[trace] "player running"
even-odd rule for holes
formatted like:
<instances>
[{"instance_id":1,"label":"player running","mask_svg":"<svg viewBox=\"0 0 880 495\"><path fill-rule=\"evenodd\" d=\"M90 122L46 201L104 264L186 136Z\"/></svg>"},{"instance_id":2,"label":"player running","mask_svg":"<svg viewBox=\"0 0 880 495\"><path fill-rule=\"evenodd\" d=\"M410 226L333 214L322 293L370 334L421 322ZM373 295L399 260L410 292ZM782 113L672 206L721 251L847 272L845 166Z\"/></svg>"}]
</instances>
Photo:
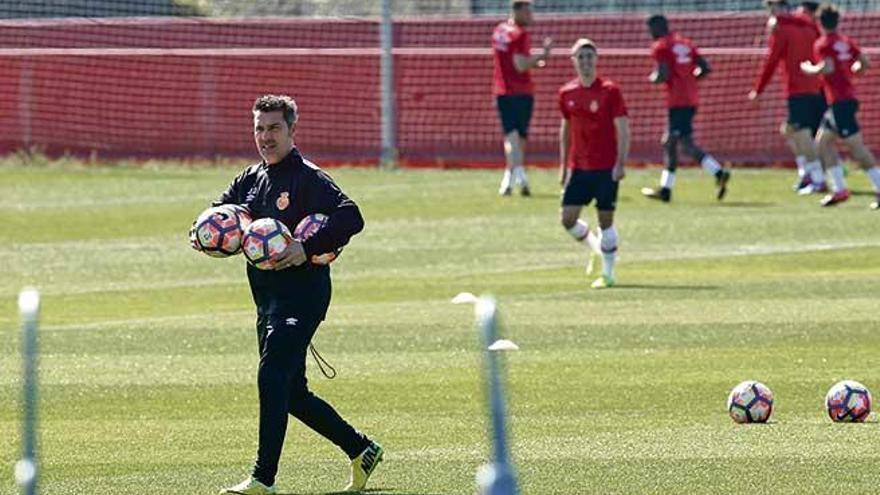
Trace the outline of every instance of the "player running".
<instances>
[{"instance_id":1,"label":"player running","mask_svg":"<svg viewBox=\"0 0 880 495\"><path fill-rule=\"evenodd\" d=\"M522 196L531 196L524 165L525 146L534 104L534 87L530 73L531 69L543 66L550 53L552 41L549 37L543 40L543 51L539 54L531 55L530 35L525 28L533 22L531 0L511 0L511 15L508 20L497 25L492 36L494 60L494 77L493 92L504 135L504 147L506 166L498 194L509 196L512 192L512 183L519 185Z\"/></svg>"},{"instance_id":2,"label":"player running","mask_svg":"<svg viewBox=\"0 0 880 495\"><path fill-rule=\"evenodd\" d=\"M661 140L663 146L666 169L662 173L659 189L643 188L641 192L645 196L667 202L671 201L671 192L675 182L675 174L678 164L678 149L680 144L685 153L698 162L703 169L715 177L717 190L717 199L721 200L725 196L731 171L723 168L715 158L698 147L693 140L693 119L696 113L699 99L697 81L709 74L711 70L709 64L699 53L697 48L691 40L669 30L667 18L662 15L654 15L648 19L647 24L651 36L655 40L651 48L651 55L657 65L648 78L653 84L666 84L668 115L668 124Z\"/></svg>"},{"instance_id":3,"label":"player running","mask_svg":"<svg viewBox=\"0 0 880 495\"><path fill-rule=\"evenodd\" d=\"M827 191L823 172L813 139L817 133L827 106L821 91L820 81L801 72L799 66L802 61L811 59L813 44L820 34L815 22L808 14L808 7L799 13L792 13L787 0L765 0L771 16L768 21L769 35L768 39L769 51L760 75L748 97L751 101L757 101L771 79L776 68L781 62L782 72L788 105L788 116L780 131L795 154L798 168L798 181L795 186L799 194L808 194Z\"/></svg>"},{"instance_id":4,"label":"player running","mask_svg":"<svg viewBox=\"0 0 880 495\"><path fill-rule=\"evenodd\" d=\"M872 182L876 197L869 207L880 210L880 170L874 156L864 143L856 117L859 106L851 76L864 72L869 62L854 40L837 32L840 15L839 10L832 4L825 4L819 10L819 17L823 34L814 44L814 58L817 63L806 60L799 66L804 73L810 75L820 75L831 108L827 111L817 138L819 153L832 178L834 191L821 200L821 206L832 206L848 200L851 195L844 180L843 167L834 146L835 140L841 140L854 160L864 169Z\"/></svg>"},{"instance_id":5,"label":"player running","mask_svg":"<svg viewBox=\"0 0 880 495\"><path fill-rule=\"evenodd\" d=\"M613 224L618 192L619 181L625 176L624 167L630 146L630 133L627 109L619 87L614 81L596 76L596 66L598 55L596 45L589 39L581 38L572 46L571 55L577 77L560 88L558 95L559 108L562 115L560 127L560 182L564 186L561 210L561 223L576 241L585 243L593 252L601 251L603 262L603 275L592 283L592 288L606 288L615 285L614 268L618 243L617 232ZM598 236L591 232L587 222L580 218L581 209L595 200L601 232ZM588 274L592 266L592 261L588 266Z\"/></svg>"}]
</instances>

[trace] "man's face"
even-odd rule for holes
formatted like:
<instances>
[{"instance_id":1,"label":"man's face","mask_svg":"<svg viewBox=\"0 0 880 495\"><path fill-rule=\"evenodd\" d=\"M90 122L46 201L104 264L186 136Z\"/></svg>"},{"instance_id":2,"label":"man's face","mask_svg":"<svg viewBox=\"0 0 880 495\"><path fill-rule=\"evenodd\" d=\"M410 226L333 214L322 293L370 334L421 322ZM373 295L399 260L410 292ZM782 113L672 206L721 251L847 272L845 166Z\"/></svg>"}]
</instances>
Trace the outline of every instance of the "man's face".
<instances>
[{"instance_id":1,"label":"man's face","mask_svg":"<svg viewBox=\"0 0 880 495\"><path fill-rule=\"evenodd\" d=\"M575 69L580 76L590 76L594 74L596 70L596 64L598 56L597 52L590 47L583 47L576 52L572 57Z\"/></svg>"},{"instance_id":2,"label":"man's face","mask_svg":"<svg viewBox=\"0 0 880 495\"><path fill-rule=\"evenodd\" d=\"M283 117L283 112L279 110L268 112L254 112L254 139L259 153L266 162L271 165L278 163L292 150L294 129L287 124Z\"/></svg>"},{"instance_id":3,"label":"man's face","mask_svg":"<svg viewBox=\"0 0 880 495\"><path fill-rule=\"evenodd\" d=\"M526 3L521 5L517 8L513 10L513 18L515 23L520 26L526 26L531 25L533 21L532 8L530 4Z\"/></svg>"}]
</instances>

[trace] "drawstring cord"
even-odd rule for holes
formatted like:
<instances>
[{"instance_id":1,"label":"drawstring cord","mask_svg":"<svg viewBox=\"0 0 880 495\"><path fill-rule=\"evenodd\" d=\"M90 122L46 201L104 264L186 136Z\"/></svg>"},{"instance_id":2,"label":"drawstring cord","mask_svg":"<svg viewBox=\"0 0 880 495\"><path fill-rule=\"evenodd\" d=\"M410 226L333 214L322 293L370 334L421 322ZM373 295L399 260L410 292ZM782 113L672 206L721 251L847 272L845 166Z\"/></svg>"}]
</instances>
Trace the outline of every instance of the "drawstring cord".
<instances>
[{"instance_id":1,"label":"drawstring cord","mask_svg":"<svg viewBox=\"0 0 880 495\"><path fill-rule=\"evenodd\" d=\"M309 350L318 366L321 372L325 377L329 379L333 379L337 376L337 372L333 366L324 358L320 355L314 345L310 343L309 346ZM325 370L325 365L329 372Z\"/></svg>"}]
</instances>

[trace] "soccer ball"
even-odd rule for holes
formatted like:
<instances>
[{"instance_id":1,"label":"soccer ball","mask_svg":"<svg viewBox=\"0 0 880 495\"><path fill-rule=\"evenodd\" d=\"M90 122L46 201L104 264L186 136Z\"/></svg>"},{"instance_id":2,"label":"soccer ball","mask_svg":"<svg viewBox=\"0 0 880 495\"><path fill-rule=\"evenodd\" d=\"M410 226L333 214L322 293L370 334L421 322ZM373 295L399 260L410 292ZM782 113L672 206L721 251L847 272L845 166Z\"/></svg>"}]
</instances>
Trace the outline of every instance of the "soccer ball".
<instances>
[{"instance_id":1,"label":"soccer ball","mask_svg":"<svg viewBox=\"0 0 880 495\"><path fill-rule=\"evenodd\" d=\"M304 217L299 223L294 230L293 237L300 242L304 242L326 225L329 220L329 216L319 213L315 213ZM317 265L326 265L335 260L341 251L341 249L337 249L336 251L315 255L310 258L310 262Z\"/></svg>"},{"instance_id":2,"label":"soccer ball","mask_svg":"<svg viewBox=\"0 0 880 495\"><path fill-rule=\"evenodd\" d=\"M241 249L243 232L251 222L251 216L247 209L239 205L228 204L209 208L200 214L194 223L190 233L190 240L195 248L212 257L228 257L239 253Z\"/></svg>"},{"instance_id":3,"label":"soccer ball","mask_svg":"<svg viewBox=\"0 0 880 495\"><path fill-rule=\"evenodd\" d=\"M765 385L756 381L744 381L733 388L728 398L727 403L728 412L735 423L763 423L768 421L772 413L773 405L773 395L770 389Z\"/></svg>"},{"instance_id":4,"label":"soccer ball","mask_svg":"<svg viewBox=\"0 0 880 495\"><path fill-rule=\"evenodd\" d=\"M274 269L274 265L278 257L290 244L293 239L289 230L282 222L271 218L262 218L252 222L243 234L242 249L249 263L261 270L269 270Z\"/></svg>"},{"instance_id":5,"label":"soccer ball","mask_svg":"<svg viewBox=\"0 0 880 495\"><path fill-rule=\"evenodd\" d=\"M831 387L825 398L825 403L827 411L833 422L864 422L871 411L872 399L870 392L865 386L858 382L850 380L845 380L837 383Z\"/></svg>"}]
</instances>

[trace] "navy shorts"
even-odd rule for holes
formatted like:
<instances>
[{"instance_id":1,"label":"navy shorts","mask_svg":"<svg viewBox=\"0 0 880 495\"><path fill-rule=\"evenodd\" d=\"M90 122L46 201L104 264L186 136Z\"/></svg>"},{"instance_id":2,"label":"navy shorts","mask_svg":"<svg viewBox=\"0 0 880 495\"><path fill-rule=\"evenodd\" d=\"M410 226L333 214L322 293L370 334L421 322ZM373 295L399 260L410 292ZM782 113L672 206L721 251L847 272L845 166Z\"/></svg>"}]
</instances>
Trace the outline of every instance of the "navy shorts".
<instances>
[{"instance_id":1,"label":"navy shorts","mask_svg":"<svg viewBox=\"0 0 880 495\"><path fill-rule=\"evenodd\" d=\"M842 138L847 138L858 133L860 130L856 117L859 105L857 100L847 100L832 104L825 114L822 126L832 131Z\"/></svg>"},{"instance_id":2,"label":"navy shorts","mask_svg":"<svg viewBox=\"0 0 880 495\"><path fill-rule=\"evenodd\" d=\"M597 210L606 211L616 210L619 182L612 179L612 174L610 170L597 171L589 170L576 170L571 170L571 176L563 194L562 206L587 206L595 199Z\"/></svg>"},{"instance_id":3,"label":"navy shorts","mask_svg":"<svg viewBox=\"0 0 880 495\"><path fill-rule=\"evenodd\" d=\"M787 123L796 130L809 129L814 137L815 136L822 122L825 113L828 107L825 99L822 93L789 96L788 101L788 116Z\"/></svg>"},{"instance_id":4,"label":"navy shorts","mask_svg":"<svg viewBox=\"0 0 880 495\"><path fill-rule=\"evenodd\" d=\"M530 95L500 95L496 97L496 105L503 129L504 136L516 130L522 138L527 138L529 127L534 105L534 98Z\"/></svg>"},{"instance_id":5,"label":"navy shorts","mask_svg":"<svg viewBox=\"0 0 880 495\"><path fill-rule=\"evenodd\" d=\"M681 138L693 135L693 120L696 113L696 107L678 107L678 108L668 108L668 132L670 137Z\"/></svg>"}]
</instances>

